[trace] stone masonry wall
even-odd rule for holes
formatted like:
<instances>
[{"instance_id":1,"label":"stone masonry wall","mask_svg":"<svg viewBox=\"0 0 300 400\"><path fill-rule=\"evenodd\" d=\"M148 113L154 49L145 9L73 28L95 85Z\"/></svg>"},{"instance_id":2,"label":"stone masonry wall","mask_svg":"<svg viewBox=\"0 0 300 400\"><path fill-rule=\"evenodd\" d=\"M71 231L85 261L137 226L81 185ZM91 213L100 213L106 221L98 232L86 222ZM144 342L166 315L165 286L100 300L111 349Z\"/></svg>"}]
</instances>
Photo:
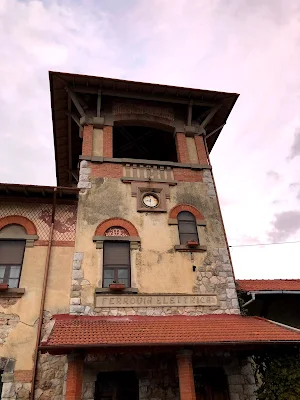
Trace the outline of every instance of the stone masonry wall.
<instances>
[{"instance_id":1,"label":"stone masonry wall","mask_svg":"<svg viewBox=\"0 0 300 400\"><path fill-rule=\"evenodd\" d=\"M250 360L242 360L244 361L235 360L231 365L226 367L225 371L227 375L230 395L230 400L257 400L255 393L257 387L256 387L254 375Z\"/></svg>"},{"instance_id":2,"label":"stone masonry wall","mask_svg":"<svg viewBox=\"0 0 300 400\"><path fill-rule=\"evenodd\" d=\"M218 295L219 303L218 309L213 311L214 314L220 314L224 313L233 314L239 314L240 312L232 269L229 258L227 248L215 248L205 259L203 265L197 268L197 277L193 292L202 294L209 293L215 293Z\"/></svg>"},{"instance_id":3,"label":"stone masonry wall","mask_svg":"<svg viewBox=\"0 0 300 400\"><path fill-rule=\"evenodd\" d=\"M56 356L48 354L40 354L39 357L37 376L35 387L35 394L34 398L37 400L60 400L64 399L65 395L66 377L68 364L67 363L67 357L64 355L60 356Z\"/></svg>"},{"instance_id":4,"label":"stone masonry wall","mask_svg":"<svg viewBox=\"0 0 300 400\"><path fill-rule=\"evenodd\" d=\"M14 314L10 314L0 313L0 346L5 344L7 338L10 333L16 326L19 322L20 321L20 317L18 315Z\"/></svg>"}]
</instances>

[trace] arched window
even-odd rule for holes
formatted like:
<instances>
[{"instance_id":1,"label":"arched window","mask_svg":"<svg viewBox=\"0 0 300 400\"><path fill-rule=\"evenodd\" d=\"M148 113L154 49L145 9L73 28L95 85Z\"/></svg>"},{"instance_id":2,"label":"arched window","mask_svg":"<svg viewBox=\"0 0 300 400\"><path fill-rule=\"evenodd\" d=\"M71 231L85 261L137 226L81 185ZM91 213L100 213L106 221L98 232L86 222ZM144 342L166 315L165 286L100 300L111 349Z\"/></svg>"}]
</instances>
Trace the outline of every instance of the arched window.
<instances>
[{"instance_id":1,"label":"arched window","mask_svg":"<svg viewBox=\"0 0 300 400\"><path fill-rule=\"evenodd\" d=\"M116 283L120 284L124 284L126 288L130 287L131 266L130 261L130 243L125 241L114 242L112 241L105 241L103 249L104 250L103 257L103 287L108 288L110 284Z\"/></svg>"},{"instance_id":2,"label":"arched window","mask_svg":"<svg viewBox=\"0 0 300 400\"><path fill-rule=\"evenodd\" d=\"M134 282L134 278L132 278L132 269L131 262L132 250L138 250L140 239L138 235L138 232L132 223L121 218L111 218L100 223L96 229L93 240L96 244L96 249L103 249L103 274L102 285L104 289L111 288L110 285L117 284L123 284L126 289L132 292L137 289L132 288L131 286Z\"/></svg>"},{"instance_id":3,"label":"arched window","mask_svg":"<svg viewBox=\"0 0 300 400\"><path fill-rule=\"evenodd\" d=\"M19 288L19 283L26 241L24 238L26 235L26 231L24 227L16 224L6 226L0 230L0 284L8 284L9 288Z\"/></svg>"},{"instance_id":4,"label":"arched window","mask_svg":"<svg viewBox=\"0 0 300 400\"><path fill-rule=\"evenodd\" d=\"M108 288L110 284L117 283L123 284L127 287L130 287L130 275L131 270L130 257L130 245L129 241L104 241L103 250L104 250L103 257L103 287ZM128 231L124 228L119 226L112 226L106 230L104 235L111 238L113 237L126 239L129 235Z\"/></svg>"},{"instance_id":5,"label":"arched window","mask_svg":"<svg viewBox=\"0 0 300 400\"><path fill-rule=\"evenodd\" d=\"M188 241L193 241L199 243L198 235L197 230L197 226L195 216L191 213L187 211L181 211L183 212L179 212L177 217L178 223L178 227L180 242L181 245L186 245Z\"/></svg>"}]
</instances>

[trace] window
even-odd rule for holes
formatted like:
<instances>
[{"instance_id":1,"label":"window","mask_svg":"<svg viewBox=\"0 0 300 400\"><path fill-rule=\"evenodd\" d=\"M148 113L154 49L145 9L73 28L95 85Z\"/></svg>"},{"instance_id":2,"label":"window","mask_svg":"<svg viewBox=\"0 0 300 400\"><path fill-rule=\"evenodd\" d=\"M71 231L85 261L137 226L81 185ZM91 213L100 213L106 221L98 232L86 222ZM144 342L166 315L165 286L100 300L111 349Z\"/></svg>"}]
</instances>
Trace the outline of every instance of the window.
<instances>
[{"instance_id":1,"label":"window","mask_svg":"<svg viewBox=\"0 0 300 400\"><path fill-rule=\"evenodd\" d=\"M25 240L0 240L0 283L7 283L9 286L9 288L18 288L19 284L21 269L23 260L25 245Z\"/></svg>"},{"instance_id":2,"label":"window","mask_svg":"<svg viewBox=\"0 0 300 400\"><path fill-rule=\"evenodd\" d=\"M194 241L199 242L198 237L196 220L193 214L187 211L183 211L179 213L177 217L178 221L178 226L180 242L181 245L186 245L188 241Z\"/></svg>"},{"instance_id":3,"label":"window","mask_svg":"<svg viewBox=\"0 0 300 400\"><path fill-rule=\"evenodd\" d=\"M131 282L130 281L130 242L123 242L105 241L104 244L103 276L103 287L108 288L110 284L115 283L123 283L126 287L130 287Z\"/></svg>"},{"instance_id":4,"label":"window","mask_svg":"<svg viewBox=\"0 0 300 400\"><path fill-rule=\"evenodd\" d=\"M113 129L113 158L128 158L150 160L155 160L177 162L177 154L173 130L167 131L164 130L146 126L141 126L119 125L116 122Z\"/></svg>"}]
</instances>

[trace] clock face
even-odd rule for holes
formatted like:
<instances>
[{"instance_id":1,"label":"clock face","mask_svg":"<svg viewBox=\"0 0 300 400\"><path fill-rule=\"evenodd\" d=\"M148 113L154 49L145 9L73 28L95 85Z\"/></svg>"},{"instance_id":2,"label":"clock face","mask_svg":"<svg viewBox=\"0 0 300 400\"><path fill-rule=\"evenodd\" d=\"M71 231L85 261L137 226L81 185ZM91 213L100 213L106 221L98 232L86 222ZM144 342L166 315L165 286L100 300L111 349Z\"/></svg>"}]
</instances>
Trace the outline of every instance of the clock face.
<instances>
[{"instance_id":1,"label":"clock face","mask_svg":"<svg viewBox=\"0 0 300 400\"><path fill-rule=\"evenodd\" d=\"M157 207L159 204L159 200L157 196L153 194L146 194L145 196L144 194L143 201L142 199L144 205L148 207L153 208Z\"/></svg>"}]
</instances>

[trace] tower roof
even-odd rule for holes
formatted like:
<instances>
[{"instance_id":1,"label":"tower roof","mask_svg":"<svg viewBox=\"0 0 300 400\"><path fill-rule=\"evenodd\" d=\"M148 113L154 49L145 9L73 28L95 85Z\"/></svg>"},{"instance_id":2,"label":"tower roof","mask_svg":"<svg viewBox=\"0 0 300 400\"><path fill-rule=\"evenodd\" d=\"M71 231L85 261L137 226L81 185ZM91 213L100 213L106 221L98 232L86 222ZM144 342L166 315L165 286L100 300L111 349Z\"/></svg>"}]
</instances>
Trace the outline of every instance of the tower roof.
<instances>
[{"instance_id":1,"label":"tower roof","mask_svg":"<svg viewBox=\"0 0 300 400\"><path fill-rule=\"evenodd\" d=\"M66 185L70 182L69 177L81 150L81 144L76 125L76 115L75 120L71 118L73 104L68 93L69 89L81 97L81 107L89 108L89 97L96 97L101 91L101 96L153 101L154 102L180 106L187 109L188 105L192 103L195 108L199 113L199 118L205 118L212 111L211 117L205 128L207 139L208 150L211 151L238 97L238 94L180 87L138 82L108 78L57 72L49 72L54 140L55 149L57 181L59 185Z\"/></svg>"}]
</instances>

